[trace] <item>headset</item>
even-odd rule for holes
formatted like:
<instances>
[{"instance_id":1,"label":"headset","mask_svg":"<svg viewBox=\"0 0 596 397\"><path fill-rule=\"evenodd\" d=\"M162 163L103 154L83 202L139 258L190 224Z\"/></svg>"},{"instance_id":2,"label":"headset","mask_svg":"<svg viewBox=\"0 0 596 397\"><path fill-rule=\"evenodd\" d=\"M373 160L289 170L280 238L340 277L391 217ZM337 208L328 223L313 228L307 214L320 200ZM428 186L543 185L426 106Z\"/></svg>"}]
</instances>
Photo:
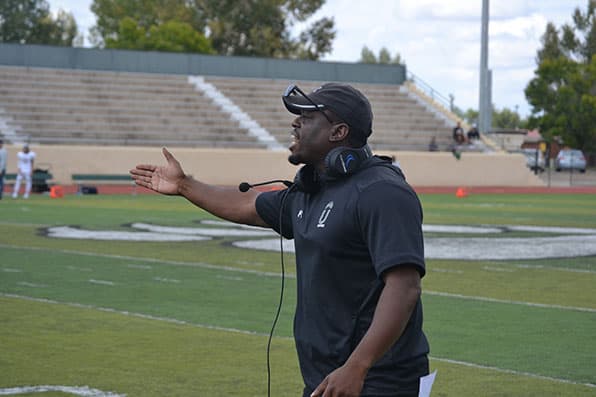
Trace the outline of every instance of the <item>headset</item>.
<instances>
[{"instance_id":1,"label":"headset","mask_svg":"<svg viewBox=\"0 0 596 397\"><path fill-rule=\"evenodd\" d=\"M327 154L324 160L325 171L321 176L312 165L304 165L296 174L293 184L297 185L298 189L306 193L316 193L320 188L322 184L328 181L335 180L345 177L354 173L360 169L365 161L372 156L372 152L368 144L358 148L354 148L341 146L333 149Z\"/></svg>"}]
</instances>

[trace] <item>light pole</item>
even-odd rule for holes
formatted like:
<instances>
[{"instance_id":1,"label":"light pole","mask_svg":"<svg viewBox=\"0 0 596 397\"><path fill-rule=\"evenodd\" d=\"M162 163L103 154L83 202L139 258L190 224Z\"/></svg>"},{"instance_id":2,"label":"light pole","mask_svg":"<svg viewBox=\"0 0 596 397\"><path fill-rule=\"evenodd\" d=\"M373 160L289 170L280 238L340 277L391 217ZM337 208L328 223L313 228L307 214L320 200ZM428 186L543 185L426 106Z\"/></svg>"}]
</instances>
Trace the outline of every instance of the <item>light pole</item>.
<instances>
[{"instance_id":1,"label":"light pole","mask_svg":"<svg viewBox=\"0 0 596 397\"><path fill-rule=\"evenodd\" d=\"M491 126L491 86L492 84L491 73L488 67L488 35L489 13L489 0L483 0L482 7L481 38L480 76L479 89L479 119L478 126L481 133L485 133L489 131Z\"/></svg>"}]
</instances>

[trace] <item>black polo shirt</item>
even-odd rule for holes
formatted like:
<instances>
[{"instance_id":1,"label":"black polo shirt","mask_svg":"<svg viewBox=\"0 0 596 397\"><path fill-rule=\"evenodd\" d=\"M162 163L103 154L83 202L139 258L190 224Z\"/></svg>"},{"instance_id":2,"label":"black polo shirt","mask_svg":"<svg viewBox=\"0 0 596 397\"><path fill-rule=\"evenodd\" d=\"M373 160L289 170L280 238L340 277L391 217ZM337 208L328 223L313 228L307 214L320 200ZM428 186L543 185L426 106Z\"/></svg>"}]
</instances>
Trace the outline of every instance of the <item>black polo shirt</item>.
<instances>
[{"instance_id":1,"label":"black polo shirt","mask_svg":"<svg viewBox=\"0 0 596 397\"><path fill-rule=\"evenodd\" d=\"M423 277L425 273L421 206L415 193L406 182L400 171L381 159L374 157L367 160L358 172L348 177L326 182L317 193L305 193L293 187L282 191L261 193L257 198L256 207L262 219L284 237L295 240L297 275L297 304L294 323L294 336L307 396L331 372L343 364L369 328L382 287L382 274L390 268L406 264L415 266ZM404 332L398 341L368 372L362 395L395 395L398 390L414 387L417 396L418 379L428 373L428 343L422 331L422 306L419 300ZM283 198L282 231L279 227L280 208Z\"/></svg>"}]
</instances>

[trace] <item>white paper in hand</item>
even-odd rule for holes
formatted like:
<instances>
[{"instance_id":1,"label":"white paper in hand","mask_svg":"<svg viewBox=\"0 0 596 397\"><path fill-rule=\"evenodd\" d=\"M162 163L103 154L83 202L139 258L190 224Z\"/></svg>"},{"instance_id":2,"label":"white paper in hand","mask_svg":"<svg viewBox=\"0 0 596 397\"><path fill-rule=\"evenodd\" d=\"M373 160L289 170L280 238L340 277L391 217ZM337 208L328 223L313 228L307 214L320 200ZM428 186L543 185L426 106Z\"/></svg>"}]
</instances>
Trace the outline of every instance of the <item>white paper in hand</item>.
<instances>
[{"instance_id":1,"label":"white paper in hand","mask_svg":"<svg viewBox=\"0 0 596 397\"><path fill-rule=\"evenodd\" d=\"M430 374L420 378L419 395L417 396L422 397L430 397L430 396L432 389L433 384L436 376L437 371L435 370L434 372L430 373Z\"/></svg>"}]
</instances>

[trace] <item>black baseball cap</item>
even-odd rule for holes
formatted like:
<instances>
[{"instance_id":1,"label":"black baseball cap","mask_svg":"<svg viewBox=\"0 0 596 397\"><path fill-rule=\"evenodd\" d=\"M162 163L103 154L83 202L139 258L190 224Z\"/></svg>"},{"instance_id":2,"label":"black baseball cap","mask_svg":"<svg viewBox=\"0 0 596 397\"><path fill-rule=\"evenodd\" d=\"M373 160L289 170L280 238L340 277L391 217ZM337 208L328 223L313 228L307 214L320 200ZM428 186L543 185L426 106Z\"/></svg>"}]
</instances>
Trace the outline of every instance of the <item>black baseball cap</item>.
<instances>
[{"instance_id":1,"label":"black baseball cap","mask_svg":"<svg viewBox=\"0 0 596 397\"><path fill-rule=\"evenodd\" d=\"M320 111L327 109L333 112L338 118L349 126L353 137L365 144L367 139L372 133L372 122L373 116L370 103L366 97L358 90L348 84L338 83L327 83L317 88L307 95L302 92L297 86L293 84L289 86L282 98L285 106L291 113L299 115L303 110Z\"/></svg>"}]
</instances>

